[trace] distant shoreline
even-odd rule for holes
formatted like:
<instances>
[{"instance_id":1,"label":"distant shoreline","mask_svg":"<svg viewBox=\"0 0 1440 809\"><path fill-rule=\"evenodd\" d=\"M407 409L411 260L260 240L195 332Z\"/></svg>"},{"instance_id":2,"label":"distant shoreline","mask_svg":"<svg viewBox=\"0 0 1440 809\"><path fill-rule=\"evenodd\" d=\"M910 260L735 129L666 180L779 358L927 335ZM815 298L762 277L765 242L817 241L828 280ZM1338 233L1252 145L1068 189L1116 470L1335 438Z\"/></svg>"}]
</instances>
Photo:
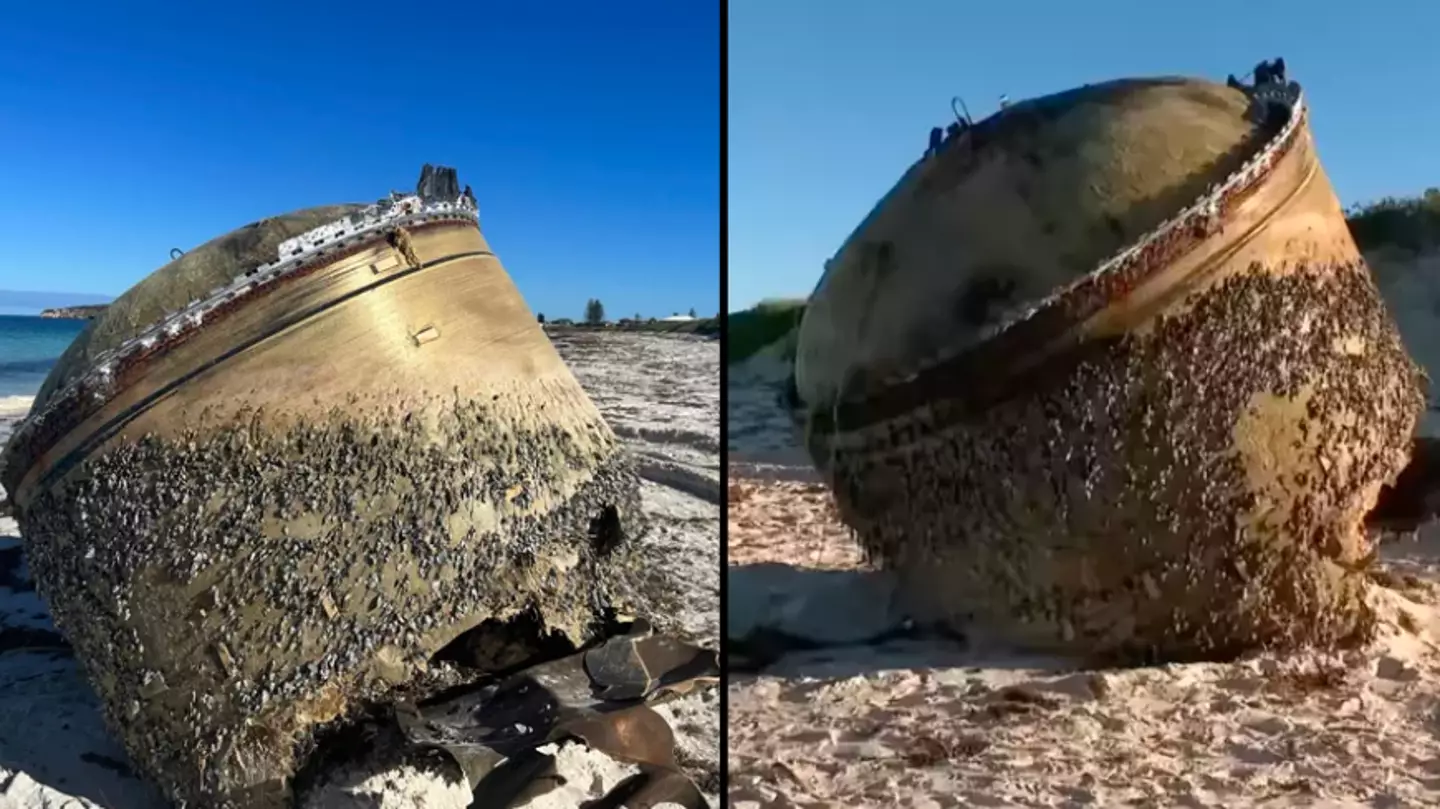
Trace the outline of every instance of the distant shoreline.
<instances>
[{"instance_id":1,"label":"distant shoreline","mask_svg":"<svg viewBox=\"0 0 1440 809\"><path fill-rule=\"evenodd\" d=\"M719 321L714 318L698 318L694 320L674 321L657 320L653 322L643 321L626 321L622 323L609 322L599 325L570 322L548 322L540 324L546 332L600 332L643 333L663 335L692 336L713 339L719 339Z\"/></svg>"},{"instance_id":2,"label":"distant shoreline","mask_svg":"<svg viewBox=\"0 0 1440 809\"><path fill-rule=\"evenodd\" d=\"M39 314L40 318L55 319L93 320L105 311L107 304L87 305L65 307L60 307L43 309Z\"/></svg>"}]
</instances>

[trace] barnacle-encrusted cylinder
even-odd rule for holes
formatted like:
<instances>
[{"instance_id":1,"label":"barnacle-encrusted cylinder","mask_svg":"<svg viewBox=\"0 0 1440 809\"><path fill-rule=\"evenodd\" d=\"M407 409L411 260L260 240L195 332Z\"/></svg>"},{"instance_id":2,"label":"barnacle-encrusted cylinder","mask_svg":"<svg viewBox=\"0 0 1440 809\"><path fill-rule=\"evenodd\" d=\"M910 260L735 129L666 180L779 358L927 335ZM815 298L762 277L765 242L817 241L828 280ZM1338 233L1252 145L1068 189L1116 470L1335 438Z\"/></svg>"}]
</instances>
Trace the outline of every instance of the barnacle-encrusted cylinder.
<instances>
[{"instance_id":1,"label":"barnacle-encrusted cylinder","mask_svg":"<svg viewBox=\"0 0 1440 809\"><path fill-rule=\"evenodd\" d=\"M479 622L533 608L551 630L583 643L607 607L623 607L626 554L614 525L638 519L638 483L613 434L550 343L481 234L469 197L394 196L374 205L316 208L257 222L198 248L155 272L116 301L70 348L6 451L3 482L15 504L36 582L102 699L111 726L135 760L176 800L191 806L287 807L288 780L307 751L311 730L416 679L437 650Z\"/></svg>"},{"instance_id":2,"label":"barnacle-encrusted cylinder","mask_svg":"<svg viewBox=\"0 0 1440 809\"><path fill-rule=\"evenodd\" d=\"M912 169L841 249L813 296L800 329L795 381L812 458L831 480L844 518L880 563L899 572L915 617L987 630L1036 648L1125 661L1215 658L1269 643L1337 642L1368 629L1361 571L1370 554L1360 524L1382 485L1401 470L1422 404L1422 378L1401 345L1315 153L1298 85L1267 85L1249 93L1199 80L1124 80L1028 102L1001 112Z\"/></svg>"}]
</instances>

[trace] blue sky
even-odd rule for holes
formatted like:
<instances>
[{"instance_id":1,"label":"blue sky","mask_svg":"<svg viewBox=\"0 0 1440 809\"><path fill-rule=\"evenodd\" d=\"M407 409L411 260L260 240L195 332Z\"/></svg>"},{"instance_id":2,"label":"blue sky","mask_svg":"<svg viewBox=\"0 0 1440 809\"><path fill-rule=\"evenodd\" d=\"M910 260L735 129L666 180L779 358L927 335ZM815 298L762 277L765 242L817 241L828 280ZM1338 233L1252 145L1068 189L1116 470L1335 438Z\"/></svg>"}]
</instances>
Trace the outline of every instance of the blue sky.
<instances>
[{"instance_id":1,"label":"blue sky","mask_svg":"<svg viewBox=\"0 0 1440 809\"><path fill-rule=\"evenodd\" d=\"M1015 100L1118 77L1177 74L1224 79L1227 73L1244 74L1259 60L1283 55L1292 78L1302 82L1312 107L1312 125L1325 167L1344 204L1416 192L1440 184L1440 106L1428 94L1440 77L1440 53L1433 41L1440 24L1440 3L1408 0L1260 4L1227 0L1196 4L1103 0L1087 2L957 2L953 0L730 0L728 73L729 309L738 311L766 297L807 295L818 280L824 261L925 148L930 128L950 121L950 97L962 95L976 119L994 111L1002 92Z\"/></svg>"},{"instance_id":2,"label":"blue sky","mask_svg":"<svg viewBox=\"0 0 1440 809\"><path fill-rule=\"evenodd\" d=\"M119 2L10 3L0 24L0 232L5 233L0 288L117 294L167 261L171 247L186 249L264 216L324 203L373 200L393 189L412 189L423 162L452 165L475 190L485 234L534 309L553 317L581 316L587 298L599 296L611 316L719 310L720 9L716 0L656 0L418 4L370 2L123 3Z\"/></svg>"}]
</instances>

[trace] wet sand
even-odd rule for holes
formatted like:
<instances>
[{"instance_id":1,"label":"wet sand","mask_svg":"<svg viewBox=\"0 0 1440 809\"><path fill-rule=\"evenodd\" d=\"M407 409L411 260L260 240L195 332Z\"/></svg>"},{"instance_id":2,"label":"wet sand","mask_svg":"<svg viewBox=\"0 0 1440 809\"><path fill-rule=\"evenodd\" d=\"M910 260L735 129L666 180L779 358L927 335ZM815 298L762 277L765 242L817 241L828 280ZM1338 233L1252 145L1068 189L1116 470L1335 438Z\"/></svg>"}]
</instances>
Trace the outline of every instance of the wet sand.
<instances>
[{"instance_id":1,"label":"wet sand","mask_svg":"<svg viewBox=\"0 0 1440 809\"><path fill-rule=\"evenodd\" d=\"M607 419L638 456L643 477L642 503L652 521L652 531L641 540L658 588L669 593L667 615L655 616L656 628L702 644L714 644L719 634L719 343L702 339L630 334L552 335L560 351ZM58 635L25 570L18 527L13 518L0 517L0 806L27 809L64 806L75 809L159 809L168 805L148 783L135 775L126 755L105 729L97 702L63 639ZM679 762L715 803L719 792L719 694L711 688L657 708L675 730ZM634 770L573 742L555 750L566 784L523 805L533 809L573 807L615 785ZM382 807L413 806L415 797L438 809L468 806L468 792L445 787L434 775L411 770L388 773L359 790L369 797L334 805ZM0 445L29 408L29 397L0 397Z\"/></svg>"}]
</instances>

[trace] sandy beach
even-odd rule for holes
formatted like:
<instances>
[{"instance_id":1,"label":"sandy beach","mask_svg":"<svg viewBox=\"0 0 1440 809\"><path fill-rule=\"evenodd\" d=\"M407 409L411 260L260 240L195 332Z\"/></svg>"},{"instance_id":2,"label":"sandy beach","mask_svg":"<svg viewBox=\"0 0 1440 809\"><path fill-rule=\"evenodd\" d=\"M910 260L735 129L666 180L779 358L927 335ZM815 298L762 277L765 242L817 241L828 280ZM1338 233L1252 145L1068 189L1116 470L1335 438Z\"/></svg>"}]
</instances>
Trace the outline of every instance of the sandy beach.
<instances>
[{"instance_id":1,"label":"sandy beach","mask_svg":"<svg viewBox=\"0 0 1440 809\"><path fill-rule=\"evenodd\" d=\"M891 582L866 566L823 485L818 485L778 399L785 370L778 361L759 355L729 375L728 638L764 636L756 629L821 640L826 648L753 658L751 673L729 673L727 801L733 807L850 806L948 807L1175 806L1200 807L1411 807L1440 806L1440 531L1432 524L1416 538L1385 542L1371 595L1384 628L1371 647L1342 653L1257 654L1232 662L1089 671L1070 661L1025 656L1001 643L893 637L905 617L889 612ZM1407 342L1423 343L1433 328L1434 293L1407 302L1400 317Z\"/></svg>"},{"instance_id":2,"label":"sandy beach","mask_svg":"<svg viewBox=\"0 0 1440 809\"><path fill-rule=\"evenodd\" d=\"M669 593L665 615L650 616L658 630L711 646L719 637L719 343L712 341L651 335L575 333L551 337L594 401L639 459L644 480L642 498L654 528L641 540L659 589ZM66 642L58 635L26 571L18 526L12 517L0 517L0 752L0 809L159 809L168 805L148 783L135 775L125 753L105 730L95 695L83 679ZM715 804L719 799L719 693L704 689L657 708L675 731L679 763ZM410 769L374 778L324 806L465 808L469 791L445 784L437 775ZM599 796L636 770L572 742L554 750L564 784L521 805L535 809L573 807ZM29 397L0 397L0 444L29 409Z\"/></svg>"}]
</instances>

